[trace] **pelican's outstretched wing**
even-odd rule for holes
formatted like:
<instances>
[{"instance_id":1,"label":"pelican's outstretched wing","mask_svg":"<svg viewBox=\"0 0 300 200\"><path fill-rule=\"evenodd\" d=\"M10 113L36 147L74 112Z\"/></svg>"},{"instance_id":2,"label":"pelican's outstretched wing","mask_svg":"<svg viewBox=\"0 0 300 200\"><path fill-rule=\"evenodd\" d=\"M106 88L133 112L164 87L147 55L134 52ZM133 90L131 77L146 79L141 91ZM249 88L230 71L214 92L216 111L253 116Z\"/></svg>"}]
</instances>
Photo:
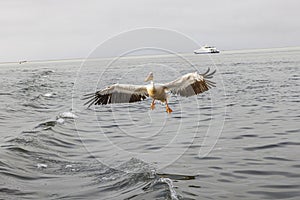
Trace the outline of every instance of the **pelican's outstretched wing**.
<instances>
[{"instance_id":1,"label":"pelican's outstretched wing","mask_svg":"<svg viewBox=\"0 0 300 200\"><path fill-rule=\"evenodd\" d=\"M91 94L85 94L83 100L89 99L84 105L88 104L88 108L89 107L94 104L95 105L99 105L115 103L130 103L145 100L148 95L148 93L146 87L147 86L139 85L119 84L115 84L113 85L106 87L108 88L103 89Z\"/></svg>"},{"instance_id":2,"label":"pelican's outstretched wing","mask_svg":"<svg viewBox=\"0 0 300 200\"><path fill-rule=\"evenodd\" d=\"M212 87L215 87L215 83L207 79L211 79L216 71L215 69L212 73L211 73L209 67L208 70L203 74L198 74L197 72L193 73L189 73L171 82L164 84L165 88L174 94L178 94L182 96L188 97L194 95L204 92L208 90Z\"/></svg>"}]
</instances>

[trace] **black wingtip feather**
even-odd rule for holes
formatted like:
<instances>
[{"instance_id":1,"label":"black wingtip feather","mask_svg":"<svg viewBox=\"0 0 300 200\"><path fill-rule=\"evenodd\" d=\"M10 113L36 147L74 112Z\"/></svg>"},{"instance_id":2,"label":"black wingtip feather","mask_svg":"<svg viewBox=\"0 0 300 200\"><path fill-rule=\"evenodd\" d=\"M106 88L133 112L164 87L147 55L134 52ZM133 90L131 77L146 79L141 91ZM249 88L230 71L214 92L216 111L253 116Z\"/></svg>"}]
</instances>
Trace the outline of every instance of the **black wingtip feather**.
<instances>
[{"instance_id":1,"label":"black wingtip feather","mask_svg":"<svg viewBox=\"0 0 300 200\"><path fill-rule=\"evenodd\" d=\"M204 78L209 79L213 78L213 76L216 72L216 70L215 70L211 72L210 73L210 69L208 66L208 69L205 73L201 74Z\"/></svg>"},{"instance_id":2,"label":"black wingtip feather","mask_svg":"<svg viewBox=\"0 0 300 200\"><path fill-rule=\"evenodd\" d=\"M113 93L101 94L98 92L95 93L89 96L87 95L83 98L84 100L89 99L84 105L87 105L88 103L88 108L93 105L102 105L114 103L131 103L144 100L146 99L148 95L146 94L137 94L135 93L131 94ZM124 102L124 96L126 100Z\"/></svg>"}]
</instances>

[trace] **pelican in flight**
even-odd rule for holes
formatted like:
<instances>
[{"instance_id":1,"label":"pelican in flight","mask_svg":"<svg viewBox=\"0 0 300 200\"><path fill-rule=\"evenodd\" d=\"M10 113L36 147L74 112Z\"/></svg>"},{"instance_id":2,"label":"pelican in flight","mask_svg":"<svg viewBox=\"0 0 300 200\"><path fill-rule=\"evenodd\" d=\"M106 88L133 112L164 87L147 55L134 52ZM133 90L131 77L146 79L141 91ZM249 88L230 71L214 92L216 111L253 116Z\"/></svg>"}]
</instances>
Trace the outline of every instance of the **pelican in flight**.
<instances>
[{"instance_id":1,"label":"pelican in flight","mask_svg":"<svg viewBox=\"0 0 300 200\"><path fill-rule=\"evenodd\" d=\"M88 100L84 105L88 105L89 108L92 105L101 105L117 103L131 103L140 101L144 100L148 97L152 97L152 102L150 108L152 111L155 107L155 102L156 100L160 101L166 105L166 112L171 114L172 110L168 104L168 92L173 94L182 96L187 97L199 94L204 92L215 86L215 82L210 81L209 79L213 78L213 74L217 71L210 72L209 68L205 73L201 74L197 72L191 73L186 74L179 78L173 81L164 84L154 83L154 77L151 71L145 80L145 82L151 82L147 85L118 84L114 84L107 87L94 93L90 94L85 94L83 100Z\"/></svg>"}]
</instances>

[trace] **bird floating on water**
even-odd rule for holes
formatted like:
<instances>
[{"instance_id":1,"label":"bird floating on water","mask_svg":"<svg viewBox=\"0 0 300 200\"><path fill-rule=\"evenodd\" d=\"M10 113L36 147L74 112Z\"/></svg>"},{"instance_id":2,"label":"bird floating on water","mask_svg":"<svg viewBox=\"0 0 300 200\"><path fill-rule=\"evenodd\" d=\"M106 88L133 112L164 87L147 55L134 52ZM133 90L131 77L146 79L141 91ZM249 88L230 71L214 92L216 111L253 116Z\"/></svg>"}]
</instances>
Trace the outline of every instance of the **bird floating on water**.
<instances>
[{"instance_id":1,"label":"bird floating on water","mask_svg":"<svg viewBox=\"0 0 300 200\"><path fill-rule=\"evenodd\" d=\"M152 97L152 102L149 109L153 110L155 107L155 102L156 100L160 101L166 105L166 112L171 114L172 110L168 104L168 92L178 95L182 96L187 97L199 94L204 92L215 86L215 82L208 80L212 78L216 70L210 72L209 68L205 73L201 74L197 72L191 73L186 74L179 78L173 81L164 84L154 83L154 77L151 71L145 80L145 82L151 82L147 85L118 84L114 84L107 87L94 93L84 95L84 100L88 100L84 105L88 105L89 108L92 105L101 105L117 103L131 103L140 101L144 100L148 97Z\"/></svg>"}]
</instances>

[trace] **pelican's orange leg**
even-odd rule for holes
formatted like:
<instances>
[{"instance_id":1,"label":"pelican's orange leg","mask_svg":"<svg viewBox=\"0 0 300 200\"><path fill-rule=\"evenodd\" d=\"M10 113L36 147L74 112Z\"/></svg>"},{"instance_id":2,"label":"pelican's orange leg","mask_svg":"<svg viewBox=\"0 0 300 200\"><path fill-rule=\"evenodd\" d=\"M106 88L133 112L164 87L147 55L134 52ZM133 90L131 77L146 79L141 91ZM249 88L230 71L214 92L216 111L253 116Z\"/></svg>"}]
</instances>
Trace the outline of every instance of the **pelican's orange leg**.
<instances>
[{"instance_id":1,"label":"pelican's orange leg","mask_svg":"<svg viewBox=\"0 0 300 200\"><path fill-rule=\"evenodd\" d=\"M151 110L154 110L155 106L155 99L153 99L153 100L150 107Z\"/></svg>"},{"instance_id":2,"label":"pelican's orange leg","mask_svg":"<svg viewBox=\"0 0 300 200\"><path fill-rule=\"evenodd\" d=\"M167 102L167 99L166 101L166 112L169 113L173 112L173 111L169 106Z\"/></svg>"}]
</instances>

